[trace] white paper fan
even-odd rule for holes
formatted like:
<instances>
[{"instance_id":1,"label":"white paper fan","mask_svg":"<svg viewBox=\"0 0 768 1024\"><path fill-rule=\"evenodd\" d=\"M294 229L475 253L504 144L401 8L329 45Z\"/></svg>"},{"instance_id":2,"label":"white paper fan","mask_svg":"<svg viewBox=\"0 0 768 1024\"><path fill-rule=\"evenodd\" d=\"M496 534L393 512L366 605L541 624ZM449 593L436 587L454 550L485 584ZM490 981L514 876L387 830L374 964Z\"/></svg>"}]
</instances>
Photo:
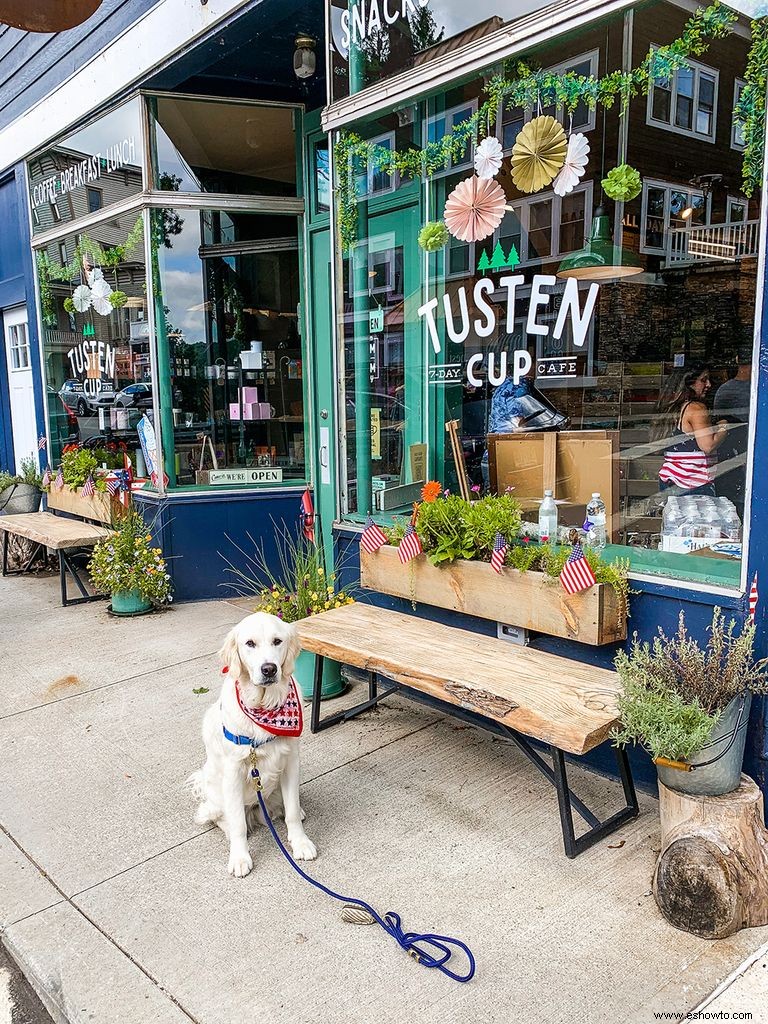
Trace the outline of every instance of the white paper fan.
<instances>
[{"instance_id":1,"label":"white paper fan","mask_svg":"<svg viewBox=\"0 0 768 1024\"><path fill-rule=\"evenodd\" d=\"M91 290L85 285L79 285L74 291L72 297L73 305L78 312L83 313L87 311L91 306L92 300Z\"/></svg>"},{"instance_id":2,"label":"white paper fan","mask_svg":"<svg viewBox=\"0 0 768 1024\"><path fill-rule=\"evenodd\" d=\"M103 271L99 268L94 268L88 272L87 277L89 286L90 285L92 289L96 281L103 280Z\"/></svg>"},{"instance_id":3,"label":"white paper fan","mask_svg":"<svg viewBox=\"0 0 768 1024\"><path fill-rule=\"evenodd\" d=\"M475 154L474 165L478 177L482 179L490 179L496 176L501 167L503 159L503 149L498 139L492 136L488 136L479 143Z\"/></svg>"},{"instance_id":4,"label":"white paper fan","mask_svg":"<svg viewBox=\"0 0 768 1024\"><path fill-rule=\"evenodd\" d=\"M585 172L590 150L589 142L584 134L576 133L569 136L568 148L564 165L555 178L553 185L553 192L562 197L572 192Z\"/></svg>"},{"instance_id":5,"label":"white paper fan","mask_svg":"<svg viewBox=\"0 0 768 1024\"><path fill-rule=\"evenodd\" d=\"M105 316L111 313L112 307L108 297L112 294L112 289L103 277L94 281L91 291L91 299L93 307L100 315Z\"/></svg>"}]
</instances>

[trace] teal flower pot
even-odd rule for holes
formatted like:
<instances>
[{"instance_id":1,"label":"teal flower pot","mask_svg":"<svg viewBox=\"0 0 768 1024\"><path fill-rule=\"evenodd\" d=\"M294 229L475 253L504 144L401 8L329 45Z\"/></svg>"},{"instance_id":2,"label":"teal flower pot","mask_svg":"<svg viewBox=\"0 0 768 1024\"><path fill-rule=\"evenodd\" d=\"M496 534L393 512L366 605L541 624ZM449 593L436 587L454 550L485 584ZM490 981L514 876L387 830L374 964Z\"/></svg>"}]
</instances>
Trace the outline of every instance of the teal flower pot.
<instances>
[{"instance_id":1,"label":"teal flower pot","mask_svg":"<svg viewBox=\"0 0 768 1024\"><path fill-rule=\"evenodd\" d=\"M152 609L152 603L142 598L140 592L137 589L112 593L111 606L111 610L113 614L126 616L142 614Z\"/></svg>"},{"instance_id":2,"label":"teal flower pot","mask_svg":"<svg viewBox=\"0 0 768 1024\"><path fill-rule=\"evenodd\" d=\"M300 651L295 664L294 676L304 699L311 700L313 693L316 659L316 655L309 651ZM346 688L341 678L340 663L324 659L321 699L326 700L336 697L343 693Z\"/></svg>"}]
</instances>

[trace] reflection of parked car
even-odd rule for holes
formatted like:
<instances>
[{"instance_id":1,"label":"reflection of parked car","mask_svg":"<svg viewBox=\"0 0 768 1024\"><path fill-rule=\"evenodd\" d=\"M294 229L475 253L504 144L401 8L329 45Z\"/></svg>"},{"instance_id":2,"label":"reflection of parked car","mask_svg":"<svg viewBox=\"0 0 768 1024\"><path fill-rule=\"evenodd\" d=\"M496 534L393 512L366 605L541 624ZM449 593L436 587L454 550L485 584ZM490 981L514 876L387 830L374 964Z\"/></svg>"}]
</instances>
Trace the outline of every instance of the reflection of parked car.
<instances>
[{"instance_id":1,"label":"reflection of parked car","mask_svg":"<svg viewBox=\"0 0 768 1024\"><path fill-rule=\"evenodd\" d=\"M135 383L126 387L115 396L114 401L115 407L124 408L136 408L147 409L152 407L152 386L148 383Z\"/></svg>"},{"instance_id":2,"label":"reflection of parked car","mask_svg":"<svg viewBox=\"0 0 768 1024\"><path fill-rule=\"evenodd\" d=\"M70 379L65 381L58 393L62 403L68 411L75 412L79 415L85 415L87 411L87 406L83 390L82 382L75 379Z\"/></svg>"}]
</instances>

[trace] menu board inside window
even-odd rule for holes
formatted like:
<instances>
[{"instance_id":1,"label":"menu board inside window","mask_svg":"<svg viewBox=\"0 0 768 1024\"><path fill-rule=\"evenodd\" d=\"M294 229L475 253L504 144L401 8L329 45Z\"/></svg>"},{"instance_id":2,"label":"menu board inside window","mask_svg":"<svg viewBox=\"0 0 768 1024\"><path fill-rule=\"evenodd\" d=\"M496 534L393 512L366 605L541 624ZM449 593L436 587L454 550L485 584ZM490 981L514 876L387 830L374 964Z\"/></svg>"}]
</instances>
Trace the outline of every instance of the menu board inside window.
<instances>
[{"instance_id":1,"label":"menu board inside window","mask_svg":"<svg viewBox=\"0 0 768 1024\"><path fill-rule=\"evenodd\" d=\"M140 100L136 98L123 104L101 118L64 138L55 145L27 162L28 184L33 234L39 234L73 222L116 204L142 191L142 165L143 161Z\"/></svg>"},{"instance_id":2,"label":"menu board inside window","mask_svg":"<svg viewBox=\"0 0 768 1024\"><path fill-rule=\"evenodd\" d=\"M337 100L409 68L425 64L491 32L551 4L553 0L475 0L470 5L464 0L331 0L330 68L333 100Z\"/></svg>"}]
</instances>

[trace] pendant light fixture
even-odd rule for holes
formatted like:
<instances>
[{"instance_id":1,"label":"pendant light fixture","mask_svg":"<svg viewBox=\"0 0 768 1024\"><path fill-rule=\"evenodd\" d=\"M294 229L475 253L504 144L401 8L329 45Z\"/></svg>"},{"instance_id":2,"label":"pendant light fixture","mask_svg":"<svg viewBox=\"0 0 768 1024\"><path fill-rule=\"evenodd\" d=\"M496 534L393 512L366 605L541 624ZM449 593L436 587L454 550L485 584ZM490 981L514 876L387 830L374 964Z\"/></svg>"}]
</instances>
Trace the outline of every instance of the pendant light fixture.
<instances>
[{"instance_id":1,"label":"pendant light fixture","mask_svg":"<svg viewBox=\"0 0 768 1024\"><path fill-rule=\"evenodd\" d=\"M556 276L564 279L571 278L594 281L607 280L634 276L642 273L644 269L642 262L638 255L632 251L614 244L611 232L610 219L604 208L601 206L595 211L590 238L585 248L569 255L561 262Z\"/></svg>"}]
</instances>

